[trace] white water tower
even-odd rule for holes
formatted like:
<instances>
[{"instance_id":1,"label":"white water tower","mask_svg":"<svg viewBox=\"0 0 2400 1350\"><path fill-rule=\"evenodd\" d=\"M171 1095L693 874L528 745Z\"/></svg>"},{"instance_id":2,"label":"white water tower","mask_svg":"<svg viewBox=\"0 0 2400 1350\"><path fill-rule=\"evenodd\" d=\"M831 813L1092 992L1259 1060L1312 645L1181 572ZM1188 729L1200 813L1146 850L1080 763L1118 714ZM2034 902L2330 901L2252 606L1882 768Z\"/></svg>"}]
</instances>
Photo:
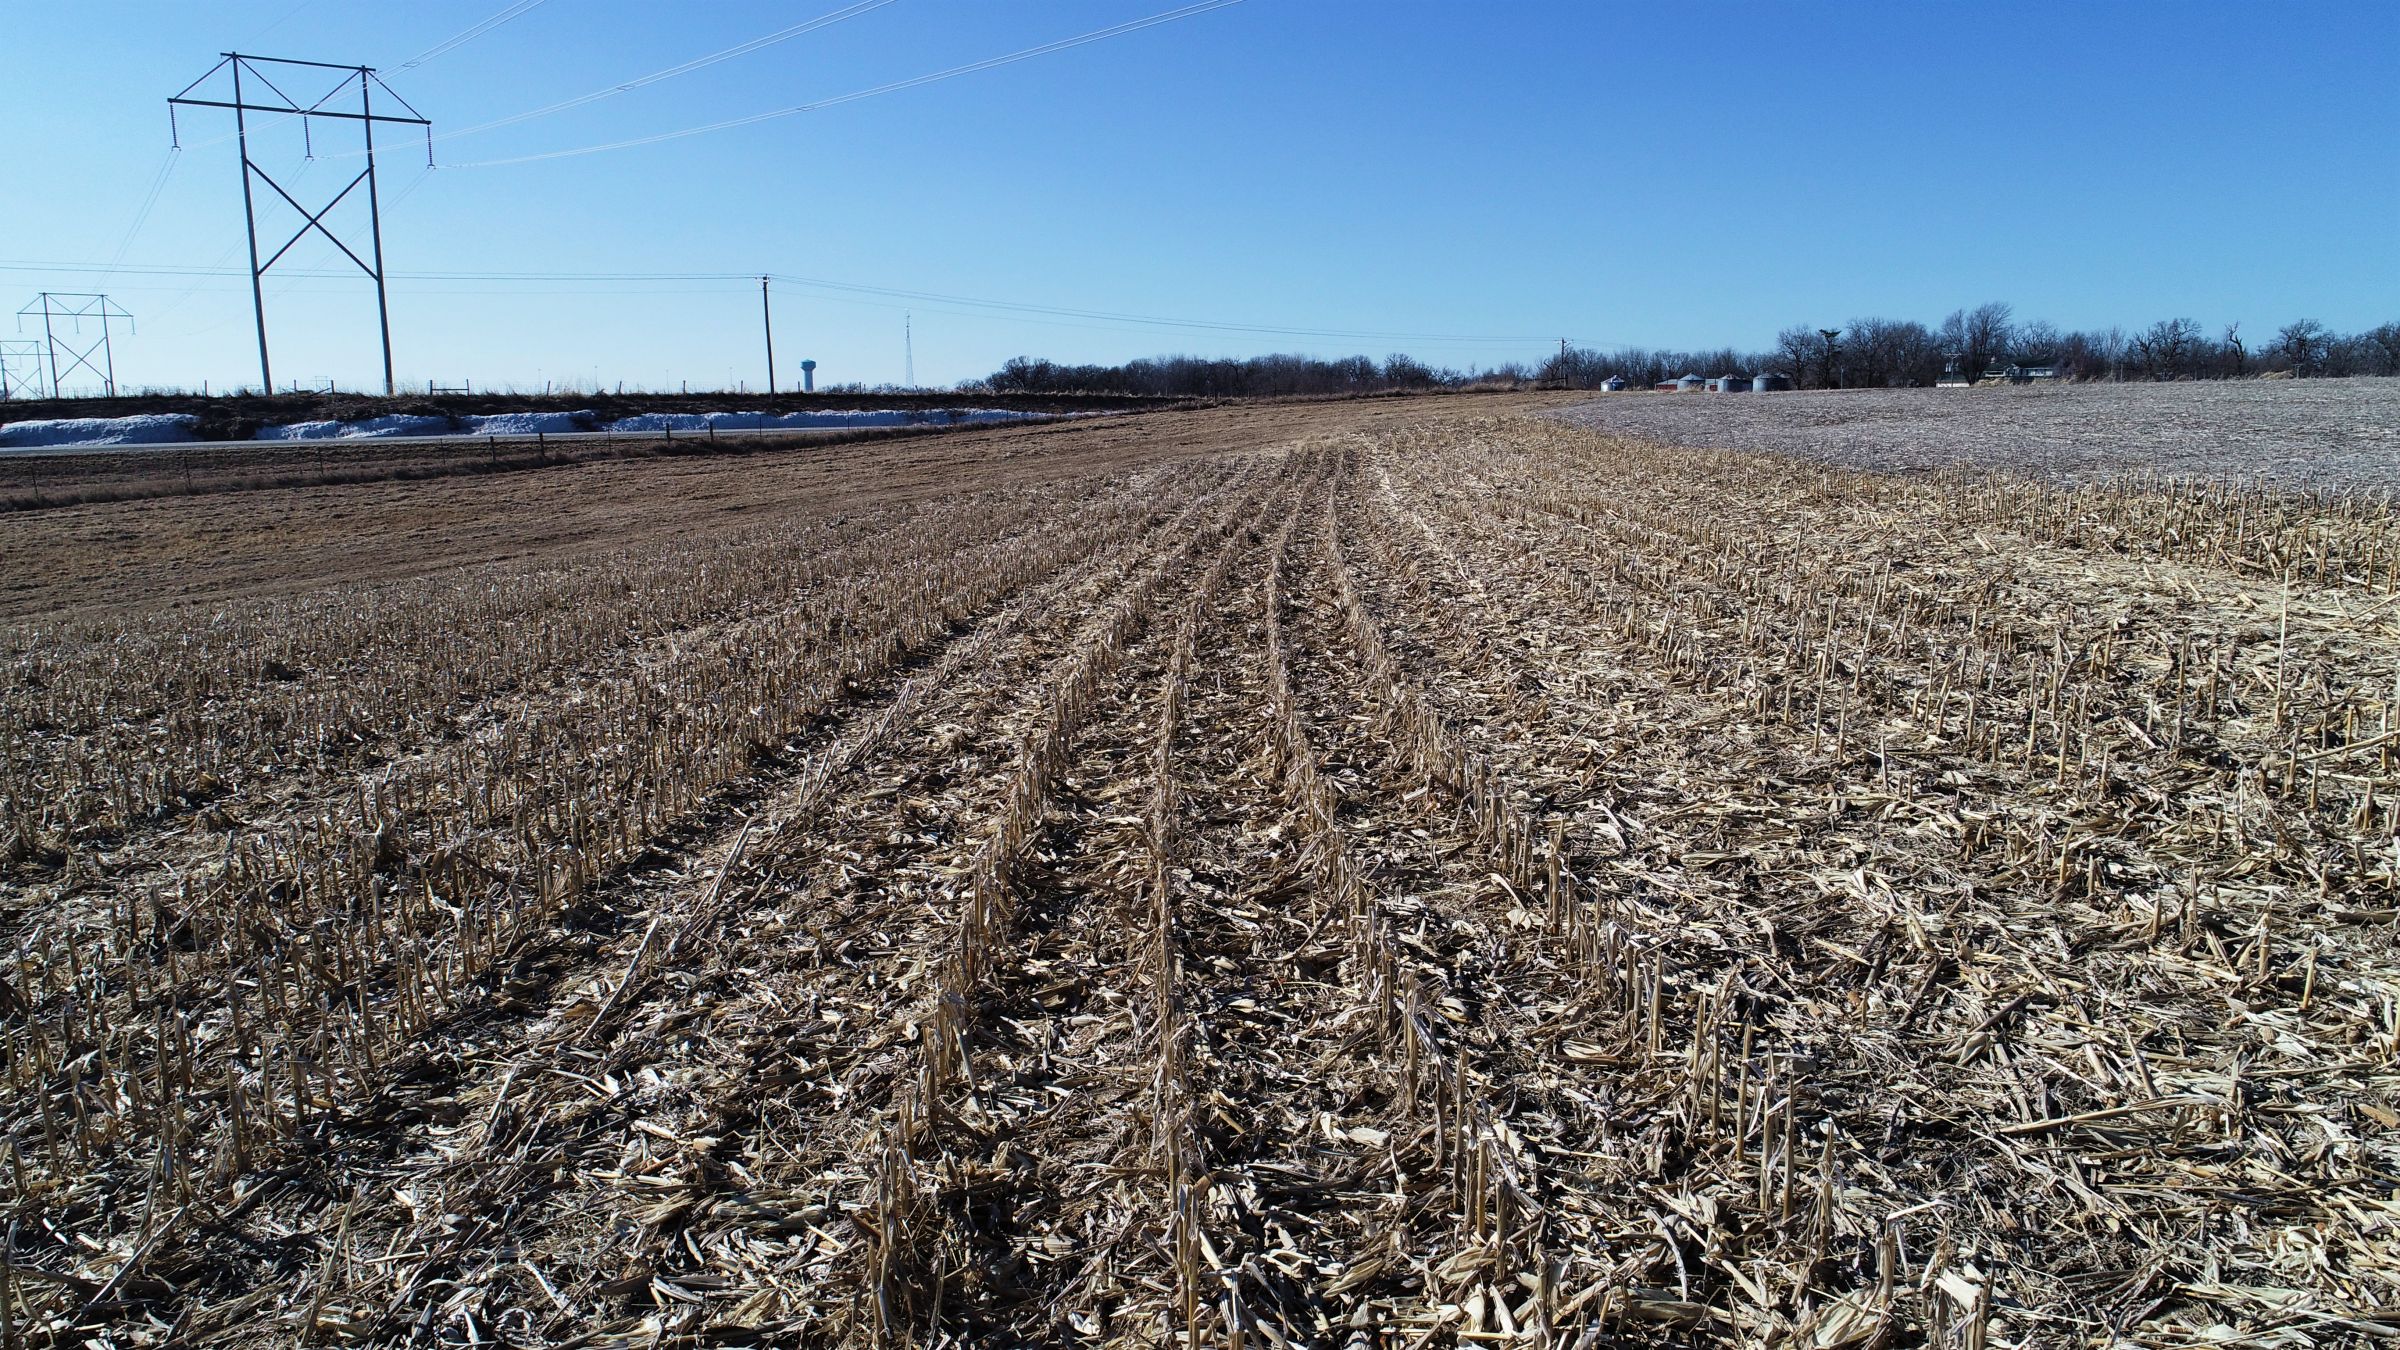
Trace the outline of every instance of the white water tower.
<instances>
[{"instance_id":1,"label":"white water tower","mask_svg":"<svg viewBox=\"0 0 2400 1350\"><path fill-rule=\"evenodd\" d=\"M800 363L803 375L803 393L813 393L813 375L818 363L812 359L805 359Z\"/></svg>"}]
</instances>

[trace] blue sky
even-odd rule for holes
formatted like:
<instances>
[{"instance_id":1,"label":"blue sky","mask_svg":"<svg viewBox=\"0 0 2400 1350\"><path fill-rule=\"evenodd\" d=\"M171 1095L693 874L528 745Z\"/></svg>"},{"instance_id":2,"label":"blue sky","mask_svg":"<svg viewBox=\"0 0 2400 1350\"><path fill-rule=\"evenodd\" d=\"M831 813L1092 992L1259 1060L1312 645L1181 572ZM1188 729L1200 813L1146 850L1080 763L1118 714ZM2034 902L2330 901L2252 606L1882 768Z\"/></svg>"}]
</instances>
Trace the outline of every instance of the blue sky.
<instances>
[{"instance_id":1,"label":"blue sky","mask_svg":"<svg viewBox=\"0 0 2400 1350\"><path fill-rule=\"evenodd\" d=\"M1592 3L1255 0L997 69L749 126L617 151L478 168L476 163L636 138L862 90L1157 14L1176 0L901 0L693 74L475 136L450 132L590 93L844 7L842 2L551 0L410 69L408 60L512 6L505 0L91 3L11 6L1 43L0 314L49 290L106 290L138 317L117 358L125 384L256 381L230 114L188 113L172 154L164 100L231 49L370 65L436 123L438 170L395 131L381 158L397 367L404 383L710 385L762 380L755 273L775 272L780 372L814 356L823 381L899 381L907 313L921 383L971 379L1019 352L1098 361L1165 352L1406 352L1446 365L1537 359L1556 343L1768 346L1779 327L1875 314L1924 318L1993 298L2064 326L2136 325L2183 314L2257 338L2302 315L2346 331L2400 318L2400 152L2388 106L2400 78L2400 4L1717 5L1693 11ZM277 378L367 387L379 370L367 282L293 274L268 283ZM311 205L356 172L341 127L322 127L312 162L289 125L261 133L255 157ZM1242 327L1185 329L832 289L800 280ZM286 259L308 269L341 263L312 239ZM584 278L537 282L454 275L535 272Z\"/></svg>"}]
</instances>

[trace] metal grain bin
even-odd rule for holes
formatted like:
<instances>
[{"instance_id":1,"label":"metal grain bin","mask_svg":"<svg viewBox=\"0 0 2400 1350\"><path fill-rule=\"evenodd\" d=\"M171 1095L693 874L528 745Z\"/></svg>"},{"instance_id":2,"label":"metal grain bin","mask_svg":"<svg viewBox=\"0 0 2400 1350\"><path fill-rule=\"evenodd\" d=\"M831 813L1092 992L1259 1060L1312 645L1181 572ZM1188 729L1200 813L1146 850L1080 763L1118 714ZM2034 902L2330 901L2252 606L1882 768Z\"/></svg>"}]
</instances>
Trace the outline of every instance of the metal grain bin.
<instances>
[{"instance_id":1,"label":"metal grain bin","mask_svg":"<svg viewBox=\"0 0 2400 1350\"><path fill-rule=\"evenodd\" d=\"M1792 387L1792 381L1785 375L1761 373L1751 380L1751 389L1755 392L1789 391Z\"/></svg>"}]
</instances>

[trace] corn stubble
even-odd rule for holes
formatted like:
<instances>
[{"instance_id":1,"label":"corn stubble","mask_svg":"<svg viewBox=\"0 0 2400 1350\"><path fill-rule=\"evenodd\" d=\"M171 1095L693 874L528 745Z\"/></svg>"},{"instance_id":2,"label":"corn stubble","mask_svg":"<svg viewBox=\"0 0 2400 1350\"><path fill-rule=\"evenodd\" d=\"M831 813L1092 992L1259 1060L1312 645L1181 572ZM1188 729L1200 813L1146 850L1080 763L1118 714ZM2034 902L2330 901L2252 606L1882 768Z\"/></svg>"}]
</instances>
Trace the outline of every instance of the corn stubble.
<instances>
[{"instance_id":1,"label":"corn stubble","mask_svg":"<svg viewBox=\"0 0 2400 1350\"><path fill-rule=\"evenodd\" d=\"M2352 502L2159 482L2053 488L1986 476L1882 477L1770 457L1667 450L1538 421L1432 414L1290 446L703 537L558 567L492 567L257 606L9 630L0 783L10 963L1 971L7 1344L1688 1345L2347 1344L2400 1333L2397 1223L2400 649L2388 515Z\"/></svg>"}]
</instances>

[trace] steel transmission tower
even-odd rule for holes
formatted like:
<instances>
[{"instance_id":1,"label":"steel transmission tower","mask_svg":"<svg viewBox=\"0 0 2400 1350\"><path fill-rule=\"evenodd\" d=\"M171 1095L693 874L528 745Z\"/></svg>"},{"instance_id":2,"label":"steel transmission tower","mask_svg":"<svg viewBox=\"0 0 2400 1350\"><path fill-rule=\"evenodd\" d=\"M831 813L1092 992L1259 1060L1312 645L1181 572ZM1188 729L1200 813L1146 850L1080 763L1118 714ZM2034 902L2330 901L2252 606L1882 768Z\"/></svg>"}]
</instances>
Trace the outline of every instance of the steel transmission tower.
<instances>
[{"instance_id":1,"label":"steel transmission tower","mask_svg":"<svg viewBox=\"0 0 2400 1350\"><path fill-rule=\"evenodd\" d=\"M42 344L31 339L21 340L0 340L0 400L32 396L38 397L42 388Z\"/></svg>"},{"instance_id":2,"label":"steel transmission tower","mask_svg":"<svg viewBox=\"0 0 2400 1350\"><path fill-rule=\"evenodd\" d=\"M170 100L171 131L179 144L173 109L184 106L230 109L235 113L263 390L272 393L273 385L263 302L263 276L312 230L323 236L375 283L386 395L395 393L377 185L373 127L380 122L425 127L427 166L434 164L430 124L367 67L224 53L220 63ZM312 150L315 119L356 122L362 134L365 168L320 208L312 212L250 158L246 117L255 111L299 118ZM305 220L299 230L262 262L254 179L264 184ZM363 183L367 191L370 263L336 235L323 219ZM322 78L326 72L340 72L333 86L312 103L301 104L278 85L275 75L288 82ZM222 73L230 72L231 99L193 97L193 93ZM374 88L382 88L409 116L375 112L370 99ZM245 96L245 78L269 91L272 96ZM348 111L347 98L355 90L358 110Z\"/></svg>"},{"instance_id":3,"label":"steel transmission tower","mask_svg":"<svg viewBox=\"0 0 2400 1350\"><path fill-rule=\"evenodd\" d=\"M39 314L44 324L42 343L47 353L52 398L59 397L64 375L81 368L101 377L109 397L116 396L110 322L122 320L131 325L132 316L104 294L44 292L18 312L19 322ZM78 348L86 322L98 322L99 336ZM74 336L62 340L56 329L61 322L72 322ZM60 362L62 346L68 361L63 370ZM96 352L100 358L98 365L91 359Z\"/></svg>"}]
</instances>

